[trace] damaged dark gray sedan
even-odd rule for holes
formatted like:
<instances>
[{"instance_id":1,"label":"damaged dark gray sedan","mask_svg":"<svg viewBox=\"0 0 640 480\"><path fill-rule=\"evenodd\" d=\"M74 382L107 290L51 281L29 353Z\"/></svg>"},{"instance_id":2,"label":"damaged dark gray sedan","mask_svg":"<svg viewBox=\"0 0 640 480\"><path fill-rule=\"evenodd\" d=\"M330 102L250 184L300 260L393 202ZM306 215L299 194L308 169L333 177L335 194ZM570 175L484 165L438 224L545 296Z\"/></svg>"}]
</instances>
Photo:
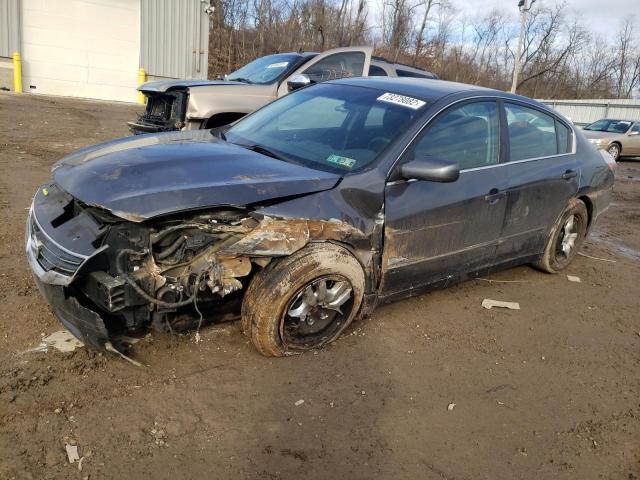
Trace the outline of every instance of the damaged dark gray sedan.
<instances>
[{"instance_id":1,"label":"damaged dark gray sedan","mask_svg":"<svg viewBox=\"0 0 640 480\"><path fill-rule=\"evenodd\" d=\"M525 98L483 88L440 81L409 79L364 78L332 81L293 92L246 117L227 130L191 131L124 138L83 149L62 159L53 167L53 180L37 191L27 222L26 252L38 286L62 323L81 340L101 348L123 350L119 337L151 327L164 331L182 331L208 323L241 316L243 331L263 355L278 356L319 347L337 338L353 320L372 311L376 304L438 288L514 265L530 263L547 272L559 272L573 259L597 217L608 207L613 180L613 162L597 151L572 124L541 104Z\"/></svg>"}]
</instances>

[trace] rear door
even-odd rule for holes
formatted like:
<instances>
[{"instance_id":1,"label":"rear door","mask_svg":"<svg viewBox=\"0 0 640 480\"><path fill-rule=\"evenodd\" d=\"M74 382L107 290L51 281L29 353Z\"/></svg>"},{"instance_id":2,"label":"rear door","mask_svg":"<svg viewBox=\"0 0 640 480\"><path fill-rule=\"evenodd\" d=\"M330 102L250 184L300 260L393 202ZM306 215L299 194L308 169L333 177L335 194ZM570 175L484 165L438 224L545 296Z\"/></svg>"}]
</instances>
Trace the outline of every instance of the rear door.
<instances>
[{"instance_id":1,"label":"rear door","mask_svg":"<svg viewBox=\"0 0 640 480\"><path fill-rule=\"evenodd\" d=\"M315 83L342 78L359 77L368 75L373 47L347 47L329 50L317 56L294 71L288 78L297 74L302 74L306 75ZM289 93L287 82L286 78L280 85L278 89L278 98Z\"/></svg>"},{"instance_id":2,"label":"rear door","mask_svg":"<svg viewBox=\"0 0 640 480\"><path fill-rule=\"evenodd\" d=\"M500 164L499 113L497 102L491 99L474 101L453 106L436 117L419 136L401 161L432 157L457 161L461 170L459 180L449 183L443 183L405 179L388 182L385 192L385 224L383 266L383 289L385 297L427 286L444 286L463 278L466 273L480 270L493 264L504 221L506 178L505 166Z\"/></svg>"},{"instance_id":3,"label":"rear door","mask_svg":"<svg viewBox=\"0 0 640 480\"><path fill-rule=\"evenodd\" d=\"M578 192L580 177L580 165L574 153L574 140L572 131L567 124L541 110L528 105L504 101L504 123L506 127L508 162L506 166L508 184L507 201L503 238L496 253L497 261L501 262L541 253L544 247L549 231L569 201Z\"/></svg>"}]
</instances>

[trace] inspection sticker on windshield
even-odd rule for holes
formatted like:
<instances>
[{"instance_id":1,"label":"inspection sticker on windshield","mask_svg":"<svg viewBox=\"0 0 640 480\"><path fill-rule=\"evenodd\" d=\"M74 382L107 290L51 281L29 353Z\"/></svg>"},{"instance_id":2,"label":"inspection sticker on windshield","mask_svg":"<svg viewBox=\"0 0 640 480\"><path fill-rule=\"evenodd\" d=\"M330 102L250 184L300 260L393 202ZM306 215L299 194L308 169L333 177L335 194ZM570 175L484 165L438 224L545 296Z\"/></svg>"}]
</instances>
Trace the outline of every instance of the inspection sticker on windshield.
<instances>
[{"instance_id":1,"label":"inspection sticker on windshield","mask_svg":"<svg viewBox=\"0 0 640 480\"><path fill-rule=\"evenodd\" d=\"M416 110L424 106L426 102L418 99L398 94L392 93L387 92L377 98L377 100L389 103L400 105Z\"/></svg>"},{"instance_id":2,"label":"inspection sticker on windshield","mask_svg":"<svg viewBox=\"0 0 640 480\"><path fill-rule=\"evenodd\" d=\"M278 68L283 68L287 66L289 62L285 62L280 62L271 64L266 67L267 69Z\"/></svg>"},{"instance_id":3,"label":"inspection sticker on windshield","mask_svg":"<svg viewBox=\"0 0 640 480\"><path fill-rule=\"evenodd\" d=\"M338 155L332 154L325 160L327 161L350 169L354 167L356 163L356 160L351 158L345 157Z\"/></svg>"}]
</instances>

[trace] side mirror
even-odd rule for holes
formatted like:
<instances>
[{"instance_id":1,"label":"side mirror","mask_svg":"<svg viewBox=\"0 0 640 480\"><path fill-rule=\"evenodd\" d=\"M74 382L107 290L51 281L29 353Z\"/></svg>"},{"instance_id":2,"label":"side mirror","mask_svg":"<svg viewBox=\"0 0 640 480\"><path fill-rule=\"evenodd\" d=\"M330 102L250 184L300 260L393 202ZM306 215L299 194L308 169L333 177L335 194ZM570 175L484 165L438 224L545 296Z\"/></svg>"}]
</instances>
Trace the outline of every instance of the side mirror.
<instances>
[{"instance_id":1,"label":"side mirror","mask_svg":"<svg viewBox=\"0 0 640 480\"><path fill-rule=\"evenodd\" d=\"M402 165L400 170L403 178L408 179L414 179L437 182L455 182L459 177L460 170L457 162L445 159L434 157L426 157L412 160Z\"/></svg>"},{"instance_id":2,"label":"side mirror","mask_svg":"<svg viewBox=\"0 0 640 480\"><path fill-rule=\"evenodd\" d=\"M631 131L628 135L630 136L639 135L640 135L640 131Z\"/></svg>"},{"instance_id":3,"label":"side mirror","mask_svg":"<svg viewBox=\"0 0 640 480\"><path fill-rule=\"evenodd\" d=\"M309 85L314 82L306 75L302 74L296 74L291 76L287 83L288 91L292 91Z\"/></svg>"}]
</instances>

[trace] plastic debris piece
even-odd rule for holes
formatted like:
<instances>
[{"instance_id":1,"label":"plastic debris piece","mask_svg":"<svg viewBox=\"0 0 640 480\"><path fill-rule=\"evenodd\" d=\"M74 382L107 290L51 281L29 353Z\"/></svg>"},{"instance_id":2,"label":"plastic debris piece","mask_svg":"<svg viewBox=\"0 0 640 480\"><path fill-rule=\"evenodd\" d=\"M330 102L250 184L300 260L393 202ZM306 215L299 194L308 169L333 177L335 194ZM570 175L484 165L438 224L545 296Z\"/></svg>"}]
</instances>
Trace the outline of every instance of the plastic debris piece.
<instances>
[{"instance_id":1,"label":"plastic debris piece","mask_svg":"<svg viewBox=\"0 0 640 480\"><path fill-rule=\"evenodd\" d=\"M453 411L456 406L456 404L454 403L449 403L447 407L448 412L449 411Z\"/></svg>"},{"instance_id":2,"label":"plastic debris piece","mask_svg":"<svg viewBox=\"0 0 640 480\"><path fill-rule=\"evenodd\" d=\"M489 299L484 299L482 302L482 307L489 309L496 307L511 309L516 310L520 310L520 305L516 302L508 302Z\"/></svg>"},{"instance_id":3,"label":"plastic debris piece","mask_svg":"<svg viewBox=\"0 0 640 480\"><path fill-rule=\"evenodd\" d=\"M69 463L72 464L75 462L80 460L80 458L77 445L74 445L66 444L65 447Z\"/></svg>"},{"instance_id":4,"label":"plastic debris piece","mask_svg":"<svg viewBox=\"0 0 640 480\"><path fill-rule=\"evenodd\" d=\"M567 277L568 281L577 283L581 283L581 281L580 277L569 275L567 275Z\"/></svg>"},{"instance_id":5,"label":"plastic debris piece","mask_svg":"<svg viewBox=\"0 0 640 480\"><path fill-rule=\"evenodd\" d=\"M78 348L82 347L85 345L67 330L61 330L56 332L55 332L50 335L43 338L42 341L47 347L52 347L62 352L71 352Z\"/></svg>"},{"instance_id":6,"label":"plastic debris piece","mask_svg":"<svg viewBox=\"0 0 640 480\"><path fill-rule=\"evenodd\" d=\"M302 399L299 400L294 403L294 404L296 407L301 405L304 404L305 401Z\"/></svg>"},{"instance_id":7,"label":"plastic debris piece","mask_svg":"<svg viewBox=\"0 0 640 480\"><path fill-rule=\"evenodd\" d=\"M110 341L106 341L104 345L106 350L112 353L114 353L118 355L125 360L136 366L141 367L145 366L144 365L120 352L114 347L113 346Z\"/></svg>"}]
</instances>

